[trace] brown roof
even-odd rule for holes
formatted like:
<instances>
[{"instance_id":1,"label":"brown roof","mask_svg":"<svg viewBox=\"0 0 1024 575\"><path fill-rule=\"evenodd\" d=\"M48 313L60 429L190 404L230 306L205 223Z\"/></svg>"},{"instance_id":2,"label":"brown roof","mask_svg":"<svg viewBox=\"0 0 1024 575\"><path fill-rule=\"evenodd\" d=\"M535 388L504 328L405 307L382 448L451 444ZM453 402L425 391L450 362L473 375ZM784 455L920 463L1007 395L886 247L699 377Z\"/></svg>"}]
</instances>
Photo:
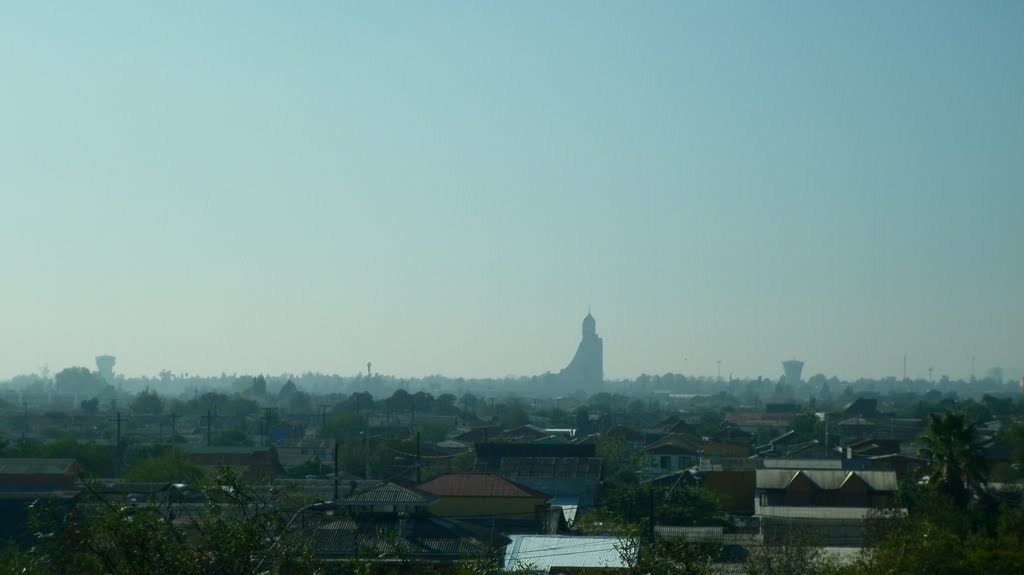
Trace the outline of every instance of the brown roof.
<instances>
[{"instance_id":1,"label":"brown roof","mask_svg":"<svg viewBox=\"0 0 1024 575\"><path fill-rule=\"evenodd\" d=\"M445 497L503 497L550 498L549 495L491 473L448 473L416 486L419 490Z\"/></svg>"}]
</instances>

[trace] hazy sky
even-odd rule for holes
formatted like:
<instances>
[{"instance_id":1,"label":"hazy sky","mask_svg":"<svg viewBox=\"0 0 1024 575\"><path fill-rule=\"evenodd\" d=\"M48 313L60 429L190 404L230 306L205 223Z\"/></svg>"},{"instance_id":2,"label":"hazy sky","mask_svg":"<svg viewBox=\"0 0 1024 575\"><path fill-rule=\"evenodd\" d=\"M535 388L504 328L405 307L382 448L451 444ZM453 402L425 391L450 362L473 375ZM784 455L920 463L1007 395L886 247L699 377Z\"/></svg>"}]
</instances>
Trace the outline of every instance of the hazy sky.
<instances>
[{"instance_id":1,"label":"hazy sky","mask_svg":"<svg viewBox=\"0 0 1024 575\"><path fill-rule=\"evenodd\" d=\"M972 354L979 368L1024 366L1024 2L835 2L245 2L0 2L0 377L92 363L98 353L116 354L120 373L357 372L372 360L377 371L398 375L505 376L557 371L572 358L589 304L605 343L605 374L613 378L668 371L712 375L720 358L723 376L780 376L782 359L804 358L806 375L821 372L846 378L900 375L905 352L911 375L968 376Z\"/></svg>"}]
</instances>

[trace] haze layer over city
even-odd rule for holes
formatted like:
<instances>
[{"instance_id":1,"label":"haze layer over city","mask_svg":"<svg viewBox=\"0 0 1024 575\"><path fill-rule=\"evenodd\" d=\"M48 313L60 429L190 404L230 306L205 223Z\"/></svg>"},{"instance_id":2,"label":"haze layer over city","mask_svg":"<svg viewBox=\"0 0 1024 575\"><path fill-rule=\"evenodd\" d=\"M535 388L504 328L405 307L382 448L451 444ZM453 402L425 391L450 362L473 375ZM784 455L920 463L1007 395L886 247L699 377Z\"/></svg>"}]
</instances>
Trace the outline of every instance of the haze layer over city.
<instances>
[{"instance_id":1,"label":"haze layer over city","mask_svg":"<svg viewBox=\"0 0 1024 575\"><path fill-rule=\"evenodd\" d=\"M803 359L807 376L970 380L1000 366L1010 379L1021 376L1024 268L1020 267L1024 132L1021 4L921 2L820 5L816 3L459 3L207 3L201 7L114 2L65 6L18 1L0 6L0 192L3 208L0 380L94 364L95 355L112 354L123 376L324 373L350 378L367 370L398 378L528 378L565 368L579 339L579 321L592 310L604 343L604 380L615 381L671 372L697 378L779 379L783 359Z\"/></svg>"}]
</instances>

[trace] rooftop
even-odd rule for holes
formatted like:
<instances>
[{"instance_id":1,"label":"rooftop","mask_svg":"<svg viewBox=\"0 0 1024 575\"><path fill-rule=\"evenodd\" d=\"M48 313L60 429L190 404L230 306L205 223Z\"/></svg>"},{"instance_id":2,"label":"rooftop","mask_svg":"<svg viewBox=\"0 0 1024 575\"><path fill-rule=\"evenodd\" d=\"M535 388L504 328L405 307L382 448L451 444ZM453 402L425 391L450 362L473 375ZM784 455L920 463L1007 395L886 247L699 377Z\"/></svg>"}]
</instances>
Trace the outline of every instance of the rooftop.
<instances>
[{"instance_id":1,"label":"rooftop","mask_svg":"<svg viewBox=\"0 0 1024 575\"><path fill-rule=\"evenodd\" d=\"M586 479L600 480L601 476L603 459L599 458L583 457L505 457L501 459L500 474L505 477L518 478Z\"/></svg>"},{"instance_id":2,"label":"rooftop","mask_svg":"<svg viewBox=\"0 0 1024 575\"><path fill-rule=\"evenodd\" d=\"M818 469L789 470L761 469L756 471L756 489L786 489L799 475L809 480L820 490L837 490L849 481L862 481L873 491L897 491L897 482L895 472L891 471L857 471Z\"/></svg>"},{"instance_id":3,"label":"rooftop","mask_svg":"<svg viewBox=\"0 0 1024 575\"><path fill-rule=\"evenodd\" d=\"M455 497L501 497L550 498L546 494L504 478L496 474L484 473L448 473L416 486L420 490L440 496Z\"/></svg>"},{"instance_id":4,"label":"rooftop","mask_svg":"<svg viewBox=\"0 0 1024 575\"><path fill-rule=\"evenodd\" d=\"M504 559L505 569L512 570L525 568L546 573L553 567L599 567L622 568L628 567L620 551L626 542L615 536L522 535L511 535L512 542L506 549Z\"/></svg>"},{"instance_id":5,"label":"rooftop","mask_svg":"<svg viewBox=\"0 0 1024 575\"><path fill-rule=\"evenodd\" d=\"M0 475L41 475L45 474L56 475L61 475L74 473L77 460L69 458L0 458Z\"/></svg>"}]
</instances>

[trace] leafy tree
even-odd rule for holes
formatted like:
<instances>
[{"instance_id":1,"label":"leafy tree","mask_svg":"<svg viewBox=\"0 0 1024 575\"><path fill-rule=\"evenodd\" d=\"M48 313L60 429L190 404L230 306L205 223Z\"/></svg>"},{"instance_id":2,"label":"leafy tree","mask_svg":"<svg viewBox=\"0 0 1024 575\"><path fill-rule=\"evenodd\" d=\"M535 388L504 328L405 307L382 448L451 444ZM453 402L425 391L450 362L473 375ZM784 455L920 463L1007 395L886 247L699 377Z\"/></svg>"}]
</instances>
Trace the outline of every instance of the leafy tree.
<instances>
[{"instance_id":1,"label":"leafy tree","mask_svg":"<svg viewBox=\"0 0 1024 575\"><path fill-rule=\"evenodd\" d=\"M125 480L139 482L166 482L196 484L200 482L204 475L202 469L189 461L185 452L178 448L167 449L162 455L144 459L130 466L123 474Z\"/></svg>"},{"instance_id":2,"label":"leafy tree","mask_svg":"<svg viewBox=\"0 0 1024 575\"><path fill-rule=\"evenodd\" d=\"M373 396L367 391L353 393L346 402L345 407L356 410L356 413L372 408L374 404ZM394 405L391 405L391 409L396 409Z\"/></svg>"},{"instance_id":3,"label":"leafy tree","mask_svg":"<svg viewBox=\"0 0 1024 575\"><path fill-rule=\"evenodd\" d=\"M457 398L452 393L445 393L439 396L438 396L435 402L435 409L437 413L445 415L453 415L459 413L456 404Z\"/></svg>"},{"instance_id":4,"label":"leafy tree","mask_svg":"<svg viewBox=\"0 0 1024 575\"><path fill-rule=\"evenodd\" d=\"M97 373L91 371L84 367L68 367L57 373L54 378L54 383L57 390L63 393L98 394L110 387L106 381Z\"/></svg>"},{"instance_id":5,"label":"leafy tree","mask_svg":"<svg viewBox=\"0 0 1024 575\"><path fill-rule=\"evenodd\" d=\"M285 473L286 477L296 479L302 479L309 475L321 475L329 472L333 472L333 465L329 465L325 464L318 459L314 459L293 467L287 469Z\"/></svg>"},{"instance_id":6,"label":"leafy tree","mask_svg":"<svg viewBox=\"0 0 1024 575\"><path fill-rule=\"evenodd\" d=\"M25 442L8 448L4 456L11 457L38 458L68 458L75 459L87 475L95 477L109 477L115 474L116 451L113 447L98 445L92 442L82 443L70 438L64 438L53 442L44 444Z\"/></svg>"},{"instance_id":7,"label":"leafy tree","mask_svg":"<svg viewBox=\"0 0 1024 575\"><path fill-rule=\"evenodd\" d=\"M516 406L508 406L503 412L500 417L500 425L505 429L511 429L525 425L529 422L529 417L523 408Z\"/></svg>"},{"instance_id":8,"label":"leafy tree","mask_svg":"<svg viewBox=\"0 0 1024 575\"><path fill-rule=\"evenodd\" d=\"M720 545L705 543L693 543L682 540L668 541L658 540L646 545L637 545L636 560L632 562L630 572L639 575L710 575L718 572L715 562L721 554L722 549Z\"/></svg>"},{"instance_id":9,"label":"leafy tree","mask_svg":"<svg viewBox=\"0 0 1024 575\"><path fill-rule=\"evenodd\" d=\"M800 438L806 440L817 439L820 441L824 441L824 423L813 413L803 413L794 417L790 424L790 428L798 434Z\"/></svg>"},{"instance_id":10,"label":"leafy tree","mask_svg":"<svg viewBox=\"0 0 1024 575\"><path fill-rule=\"evenodd\" d=\"M923 447L920 451L921 456L929 460L928 469L929 483L959 506L964 506L969 501L972 491L985 481L987 466L975 426L962 412L949 412L945 414L931 414L928 429L918 440Z\"/></svg>"},{"instance_id":11,"label":"leafy tree","mask_svg":"<svg viewBox=\"0 0 1024 575\"><path fill-rule=\"evenodd\" d=\"M229 429L221 432L214 436L212 440L214 445L225 446L230 446L241 447L253 445L253 438L242 430L236 429Z\"/></svg>"},{"instance_id":12,"label":"leafy tree","mask_svg":"<svg viewBox=\"0 0 1024 575\"><path fill-rule=\"evenodd\" d=\"M685 485L665 486L646 484L633 484L635 485L608 486L599 503L611 515L628 524L648 524L653 499L654 517L656 523L677 525L719 525L724 521L720 503L714 495L705 490Z\"/></svg>"},{"instance_id":13,"label":"leafy tree","mask_svg":"<svg viewBox=\"0 0 1024 575\"><path fill-rule=\"evenodd\" d=\"M147 387L132 400L130 407L134 413L147 414L158 414L162 412L163 408L163 401L156 392Z\"/></svg>"},{"instance_id":14,"label":"leafy tree","mask_svg":"<svg viewBox=\"0 0 1024 575\"><path fill-rule=\"evenodd\" d=\"M887 510L873 515L866 526L868 546L861 558L853 565L842 570L843 574L916 575L952 575L972 573L967 566L964 554L963 531L959 519L947 503L943 504L941 497L931 499L915 513L905 516Z\"/></svg>"},{"instance_id":15,"label":"leafy tree","mask_svg":"<svg viewBox=\"0 0 1024 575\"><path fill-rule=\"evenodd\" d=\"M824 574L831 569L831 565L827 560L822 549L815 540L813 533L809 528L804 528L795 526L775 526L772 542L765 541L763 545L755 546L750 549L746 564L748 575L785 575L789 574L812 575Z\"/></svg>"},{"instance_id":16,"label":"leafy tree","mask_svg":"<svg viewBox=\"0 0 1024 575\"><path fill-rule=\"evenodd\" d=\"M222 468L204 491L208 501L201 513L185 515L184 523L170 521L173 510L162 505L126 507L114 504L90 489L88 496L69 513L52 514L39 520L47 526L37 530L38 544L27 553L16 552L0 557L0 566L17 566L25 574L46 573L61 575L196 575L213 573L247 575L268 572L283 573L318 573L318 566L300 532L288 529L290 519L298 515L278 510L284 492L275 488L266 493L250 490L230 468Z\"/></svg>"},{"instance_id":17,"label":"leafy tree","mask_svg":"<svg viewBox=\"0 0 1024 575\"><path fill-rule=\"evenodd\" d=\"M632 452L624 439L620 436L610 436L605 433L600 436L596 443L597 455L603 459L606 472L606 483L614 485L631 484L637 481L637 455Z\"/></svg>"},{"instance_id":18,"label":"leafy tree","mask_svg":"<svg viewBox=\"0 0 1024 575\"><path fill-rule=\"evenodd\" d=\"M252 394L260 396L265 396L267 393L267 382L264 376L261 374L252 378L252 382L247 391Z\"/></svg>"},{"instance_id":19,"label":"leafy tree","mask_svg":"<svg viewBox=\"0 0 1024 575\"><path fill-rule=\"evenodd\" d=\"M99 402L98 398L94 397L93 398L81 401L80 406L83 412L90 414L95 414L98 412Z\"/></svg>"},{"instance_id":20,"label":"leafy tree","mask_svg":"<svg viewBox=\"0 0 1024 575\"><path fill-rule=\"evenodd\" d=\"M321 438L339 438L351 436L365 430L367 425L367 417L351 412L334 415L328 419L326 427L318 432Z\"/></svg>"},{"instance_id":21,"label":"leafy tree","mask_svg":"<svg viewBox=\"0 0 1024 575\"><path fill-rule=\"evenodd\" d=\"M434 443L444 441L451 426L443 422L420 422L416 424L416 430L421 436L421 440L425 442Z\"/></svg>"}]
</instances>

